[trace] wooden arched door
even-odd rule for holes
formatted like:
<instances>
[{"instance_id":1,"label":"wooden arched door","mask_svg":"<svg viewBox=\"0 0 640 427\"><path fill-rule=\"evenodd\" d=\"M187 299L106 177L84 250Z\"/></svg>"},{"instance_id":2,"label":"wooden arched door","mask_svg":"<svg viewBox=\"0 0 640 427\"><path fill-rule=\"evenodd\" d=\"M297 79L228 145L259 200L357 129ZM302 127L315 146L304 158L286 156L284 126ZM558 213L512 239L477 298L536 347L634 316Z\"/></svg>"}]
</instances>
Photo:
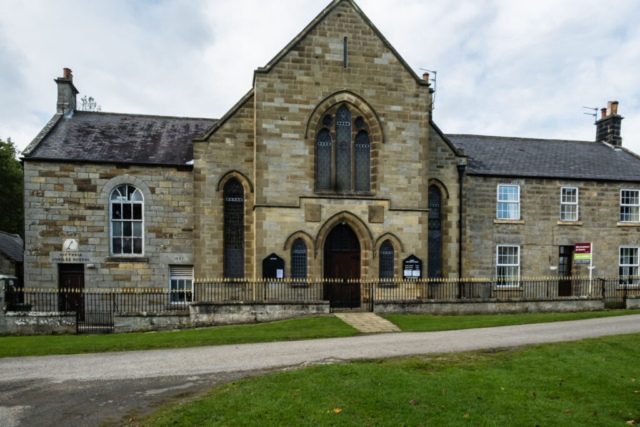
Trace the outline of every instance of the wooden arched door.
<instances>
[{"instance_id":1,"label":"wooden arched door","mask_svg":"<svg viewBox=\"0 0 640 427\"><path fill-rule=\"evenodd\" d=\"M361 275L361 249L359 241L354 231L347 224L343 223L336 226L327 237L324 247L324 273L325 279L332 279L333 284L325 287L325 299L330 299L332 307L341 308L353 308L360 307L360 284L355 279L359 279ZM348 283L350 280L355 283Z\"/></svg>"}]
</instances>

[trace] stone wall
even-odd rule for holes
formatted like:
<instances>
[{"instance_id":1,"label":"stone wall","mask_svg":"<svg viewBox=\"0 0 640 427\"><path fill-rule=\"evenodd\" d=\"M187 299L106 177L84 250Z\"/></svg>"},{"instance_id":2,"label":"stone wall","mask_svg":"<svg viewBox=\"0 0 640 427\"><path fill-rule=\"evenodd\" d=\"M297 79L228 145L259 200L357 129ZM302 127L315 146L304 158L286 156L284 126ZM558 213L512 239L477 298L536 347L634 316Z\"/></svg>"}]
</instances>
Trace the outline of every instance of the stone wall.
<instances>
[{"instance_id":1,"label":"stone wall","mask_svg":"<svg viewBox=\"0 0 640 427\"><path fill-rule=\"evenodd\" d=\"M76 313L52 312L6 312L4 326L0 320L0 334L37 335L64 334L76 333Z\"/></svg>"},{"instance_id":2,"label":"stone wall","mask_svg":"<svg viewBox=\"0 0 640 427\"><path fill-rule=\"evenodd\" d=\"M626 301L626 309L629 310L639 310L640 308L640 295L635 295L631 296L627 296Z\"/></svg>"},{"instance_id":3,"label":"stone wall","mask_svg":"<svg viewBox=\"0 0 640 427\"><path fill-rule=\"evenodd\" d=\"M132 313L120 314L116 313L114 317L114 333L121 333L142 332L157 331L162 331L184 329L191 327L190 318L188 313L183 314L167 313Z\"/></svg>"},{"instance_id":4,"label":"stone wall","mask_svg":"<svg viewBox=\"0 0 640 427\"><path fill-rule=\"evenodd\" d=\"M16 266L15 262L7 257L2 253L0 253L0 275L12 275L16 274Z\"/></svg>"},{"instance_id":5,"label":"stone wall","mask_svg":"<svg viewBox=\"0 0 640 427\"><path fill-rule=\"evenodd\" d=\"M57 264L51 262L51 252L61 252L64 239L74 238L79 242L79 253L89 254L91 264L95 265L95 269L85 269L85 283L91 287L168 287L168 265L173 264L193 264L193 182L190 167L180 170L175 168L155 166L126 166L103 164L86 164L31 161L27 159L24 166L25 183L24 190L25 212L25 283L31 287L57 287L58 277ZM140 189L144 197L144 253L140 256L110 256L109 221L109 193L120 184L131 184Z\"/></svg>"},{"instance_id":6,"label":"stone wall","mask_svg":"<svg viewBox=\"0 0 640 427\"><path fill-rule=\"evenodd\" d=\"M620 246L640 246L640 227L619 225L620 189L637 188L630 183L521 178L503 178L468 175L465 179L465 197L463 277L493 277L496 273L496 247L503 244L520 246L520 273L522 277L557 276L557 270L550 270L552 266L558 266L559 246L571 246L577 243L594 243L594 276L618 277L619 250ZM520 186L521 210L520 221L497 221L497 184L514 184ZM560 223L560 192L562 187L579 187L579 221L575 223ZM589 271L586 265L575 265L573 275L588 276Z\"/></svg>"},{"instance_id":7,"label":"stone wall","mask_svg":"<svg viewBox=\"0 0 640 427\"><path fill-rule=\"evenodd\" d=\"M471 300L415 302L411 301L403 302L374 302L374 312L381 315L392 314L450 315L483 315L506 314L537 313L552 313L594 311L604 310L604 301L600 298L563 298L535 301L509 300Z\"/></svg>"},{"instance_id":8,"label":"stone wall","mask_svg":"<svg viewBox=\"0 0 640 427\"><path fill-rule=\"evenodd\" d=\"M296 318L306 316L330 315L329 301L310 301L308 302L282 302L260 303L195 303L190 306L190 318L193 326L209 326L260 323Z\"/></svg>"}]
</instances>

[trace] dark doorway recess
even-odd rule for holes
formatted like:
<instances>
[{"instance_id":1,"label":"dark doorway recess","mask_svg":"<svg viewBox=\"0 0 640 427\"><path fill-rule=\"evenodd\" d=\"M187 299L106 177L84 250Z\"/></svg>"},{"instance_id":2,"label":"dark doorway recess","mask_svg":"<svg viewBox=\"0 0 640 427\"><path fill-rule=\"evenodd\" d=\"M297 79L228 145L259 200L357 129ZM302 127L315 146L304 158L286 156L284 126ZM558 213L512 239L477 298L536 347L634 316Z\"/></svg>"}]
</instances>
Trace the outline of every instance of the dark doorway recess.
<instances>
[{"instance_id":1,"label":"dark doorway recess","mask_svg":"<svg viewBox=\"0 0 640 427\"><path fill-rule=\"evenodd\" d=\"M361 293L360 282L361 248L358 238L355 233L348 225L343 223L336 226L327 237L324 247L324 275L326 279L331 279L325 288L324 297L330 301L331 308L343 308L353 309L361 307Z\"/></svg>"},{"instance_id":2,"label":"dark doorway recess","mask_svg":"<svg viewBox=\"0 0 640 427\"><path fill-rule=\"evenodd\" d=\"M560 279L559 282L558 296L572 296L572 283L570 279L572 273L574 246L560 246L559 251L559 257L558 274ZM569 280L561 280L566 277Z\"/></svg>"},{"instance_id":3,"label":"dark doorway recess","mask_svg":"<svg viewBox=\"0 0 640 427\"><path fill-rule=\"evenodd\" d=\"M59 288L64 291L59 294L58 305L58 311L63 312L67 312L76 311L82 313L82 318L84 318L84 296L82 291L84 290L84 264L58 264Z\"/></svg>"}]
</instances>

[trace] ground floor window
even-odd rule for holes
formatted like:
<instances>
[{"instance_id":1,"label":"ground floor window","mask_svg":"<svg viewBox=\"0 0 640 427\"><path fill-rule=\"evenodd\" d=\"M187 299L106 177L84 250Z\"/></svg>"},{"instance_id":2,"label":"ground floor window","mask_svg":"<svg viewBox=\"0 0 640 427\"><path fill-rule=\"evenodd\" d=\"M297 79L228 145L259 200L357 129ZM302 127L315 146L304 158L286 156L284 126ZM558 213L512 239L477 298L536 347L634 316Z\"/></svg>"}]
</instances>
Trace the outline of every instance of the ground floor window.
<instances>
[{"instance_id":1,"label":"ground floor window","mask_svg":"<svg viewBox=\"0 0 640 427\"><path fill-rule=\"evenodd\" d=\"M621 276L620 281L622 285L633 285L638 286L639 252L639 247L620 247L619 268L619 276Z\"/></svg>"},{"instance_id":2,"label":"ground floor window","mask_svg":"<svg viewBox=\"0 0 640 427\"><path fill-rule=\"evenodd\" d=\"M170 301L173 303L185 303L193 300L193 266L185 266L182 265L178 266L169 266L170 274Z\"/></svg>"},{"instance_id":3,"label":"ground floor window","mask_svg":"<svg viewBox=\"0 0 640 427\"><path fill-rule=\"evenodd\" d=\"M497 249L496 276L499 285L508 286L517 286L520 275L520 246L504 245L499 245Z\"/></svg>"}]
</instances>

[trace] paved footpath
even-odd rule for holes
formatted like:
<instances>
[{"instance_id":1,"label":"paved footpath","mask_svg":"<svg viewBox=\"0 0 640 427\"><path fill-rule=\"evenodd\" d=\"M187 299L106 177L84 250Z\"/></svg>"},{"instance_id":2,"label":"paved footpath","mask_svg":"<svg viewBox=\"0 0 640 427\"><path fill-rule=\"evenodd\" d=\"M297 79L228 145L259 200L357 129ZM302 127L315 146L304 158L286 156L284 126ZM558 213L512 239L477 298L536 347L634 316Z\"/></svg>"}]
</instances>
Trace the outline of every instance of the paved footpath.
<instances>
[{"instance_id":1,"label":"paved footpath","mask_svg":"<svg viewBox=\"0 0 640 427\"><path fill-rule=\"evenodd\" d=\"M218 383L258 374L272 369L363 358L376 358L418 354L457 352L491 348L576 340L609 335L640 333L640 314L598 319L441 332L382 334L333 339L133 352L0 359L0 426L19 426L96 425L108 418L119 420L125 414L133 414L134 407L140 413L148 412L150 407L189 393L199 392Z\"/></svg>"},{"instance_id":2,"label":"paved footpath","mask_svg":"<svg viewBox=\"0 0 640 427\"><path fill-rule=\"evenodd\" d=\"M396 325L374 313L338 313L334 315L346 323L364 333L378 333L401 332L401 331Z\"/></svg>"}]
</instances>

